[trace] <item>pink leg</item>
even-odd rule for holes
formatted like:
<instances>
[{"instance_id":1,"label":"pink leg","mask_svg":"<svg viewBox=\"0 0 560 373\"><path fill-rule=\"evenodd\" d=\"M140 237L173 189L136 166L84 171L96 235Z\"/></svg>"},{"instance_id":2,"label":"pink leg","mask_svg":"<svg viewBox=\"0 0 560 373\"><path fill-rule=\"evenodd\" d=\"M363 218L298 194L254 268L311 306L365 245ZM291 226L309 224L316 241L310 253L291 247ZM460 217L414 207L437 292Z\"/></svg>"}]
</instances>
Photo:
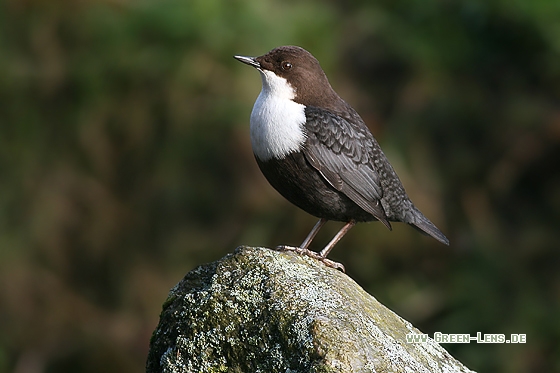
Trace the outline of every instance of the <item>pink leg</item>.
<instances>
[{"instance_id":1,"label":"pink leg","mask_svg":"<svg viewBox=\"0 0 560 373\"><path fill-rule=\"evenodd\" d=\"M351 220L343 226L340 230L333 238L324 248L319 254L322 258L325 258L332 249L340 240L356 223L356 221L352 220Z\"/></svg>"},{"instance_id":2,"label":"pink leg","mask_svg":"<svg viewBox=\"0 0 560 373\"><path fill-rule=\"evenodd\" d=\"M286 251L294 251L300 254L306 255L321 261L328 266L345 272L345 268L342 264L325 258L332 249L340 240L356 223L353 219L345 224L333 238L324 248L320 253L315 252L308 249L309 245L320 229L326 222L326 219L321 219L313 228L300 247L293 247L281 245L276 248L277 250Z\"/></svg>"},{"instance_id":3,"label":"pink leg","mask_svg":"<svg viewBox=\"0 0 560 373\"><path fill-rule=\"evenodd\" d=\"M314 238L317 234L320 229L327 221L328 220L321 218L316 224L308 235L300 246L301 249L308 249L309 246Z\"/></svg>"}]
</instances>

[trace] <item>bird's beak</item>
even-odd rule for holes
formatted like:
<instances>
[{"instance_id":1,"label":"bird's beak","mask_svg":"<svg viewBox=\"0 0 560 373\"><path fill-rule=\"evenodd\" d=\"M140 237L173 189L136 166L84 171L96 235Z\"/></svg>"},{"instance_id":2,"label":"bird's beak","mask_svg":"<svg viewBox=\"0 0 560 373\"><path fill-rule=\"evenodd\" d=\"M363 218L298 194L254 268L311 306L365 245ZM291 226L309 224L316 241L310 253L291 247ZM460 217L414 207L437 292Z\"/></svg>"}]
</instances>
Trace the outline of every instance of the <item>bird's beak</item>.
<instances>
[{"instance_id":1,"label":"bird's beak","mask_svg":"<svg viewBox=\"0 0 560 373\"><path fill-rule=\"evenodd\" d=\"M241 56L237 56L237 55L233 57L241 62L254 67L258 69L259 68L261 67L260 63L257 61L255 57Z\"/></svg>"}]
</instances>

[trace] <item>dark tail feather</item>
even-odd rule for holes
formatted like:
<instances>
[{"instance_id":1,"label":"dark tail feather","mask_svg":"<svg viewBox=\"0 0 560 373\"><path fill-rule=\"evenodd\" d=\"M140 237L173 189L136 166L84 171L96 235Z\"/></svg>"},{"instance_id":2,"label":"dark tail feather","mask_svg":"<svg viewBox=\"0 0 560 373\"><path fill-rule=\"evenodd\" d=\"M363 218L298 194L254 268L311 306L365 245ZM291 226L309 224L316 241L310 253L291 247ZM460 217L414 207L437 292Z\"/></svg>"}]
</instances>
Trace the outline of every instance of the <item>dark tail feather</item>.
<instances>
[{"instance_id":1,"label":"dark tail feather","mask_svg":"<svg viewBox=\"0 0 560 373\"><path fill-rule=\"evenodd\" d=\"M414 222L408 223L413 227L420 231L421 233L426 234L434 238L445 245L449 245L449 241L445 235L428 219L418 210L416 209L417 213L414 217Z\"/></svg>"}]
</instances>

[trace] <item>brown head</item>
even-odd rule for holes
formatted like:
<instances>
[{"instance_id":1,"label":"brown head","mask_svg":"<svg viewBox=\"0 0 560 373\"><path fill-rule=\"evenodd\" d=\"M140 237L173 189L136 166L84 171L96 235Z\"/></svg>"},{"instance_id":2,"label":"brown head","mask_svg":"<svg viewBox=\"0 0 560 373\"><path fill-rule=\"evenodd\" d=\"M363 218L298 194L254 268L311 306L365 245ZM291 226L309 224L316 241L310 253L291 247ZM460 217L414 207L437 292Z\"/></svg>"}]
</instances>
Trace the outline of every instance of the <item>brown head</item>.
<instances>
[{"instance_id":1,"label":"brown head","mask_svg":"<svg viewBox=\"0 0 560 373\"><path fill-rule=\"evenodd\" d=\"M285 79L295 92L295 96L293 101L308 106L314 106L337 111L341 105L345 106L344 102L336 93L331 86L317 59L310 53L301 47L295 46L283 46L274 49L264 55L257 57L234 56L240 61L256 68L262 73L266 71L272 72L277 76Z\"/></svg>"}]
</instances>

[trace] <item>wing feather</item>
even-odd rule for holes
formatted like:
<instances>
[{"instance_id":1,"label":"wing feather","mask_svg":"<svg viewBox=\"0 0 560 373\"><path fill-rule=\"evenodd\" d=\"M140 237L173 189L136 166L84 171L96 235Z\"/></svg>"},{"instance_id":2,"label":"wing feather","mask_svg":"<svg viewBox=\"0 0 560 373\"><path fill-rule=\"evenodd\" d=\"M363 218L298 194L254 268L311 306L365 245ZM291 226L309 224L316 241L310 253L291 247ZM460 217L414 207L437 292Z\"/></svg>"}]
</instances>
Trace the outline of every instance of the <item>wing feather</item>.
<instances>
[{"instance_id":1,"label":"wing feather","mask_svg":"<svg viewBox=\"0 0 560 373\"><path fill-rule=\"evenodd\" d=\"M373 159L379 146L361 119L357 114L350 120L326 111L311 107L306 107L306 121L307 138L304 153L308 161L334 188L343 193L360 207L371 214L386 225L390 230L391 227L380 201L383 196L383 191L379 174L376 170Z\"/></svg>"}]
</instances>

